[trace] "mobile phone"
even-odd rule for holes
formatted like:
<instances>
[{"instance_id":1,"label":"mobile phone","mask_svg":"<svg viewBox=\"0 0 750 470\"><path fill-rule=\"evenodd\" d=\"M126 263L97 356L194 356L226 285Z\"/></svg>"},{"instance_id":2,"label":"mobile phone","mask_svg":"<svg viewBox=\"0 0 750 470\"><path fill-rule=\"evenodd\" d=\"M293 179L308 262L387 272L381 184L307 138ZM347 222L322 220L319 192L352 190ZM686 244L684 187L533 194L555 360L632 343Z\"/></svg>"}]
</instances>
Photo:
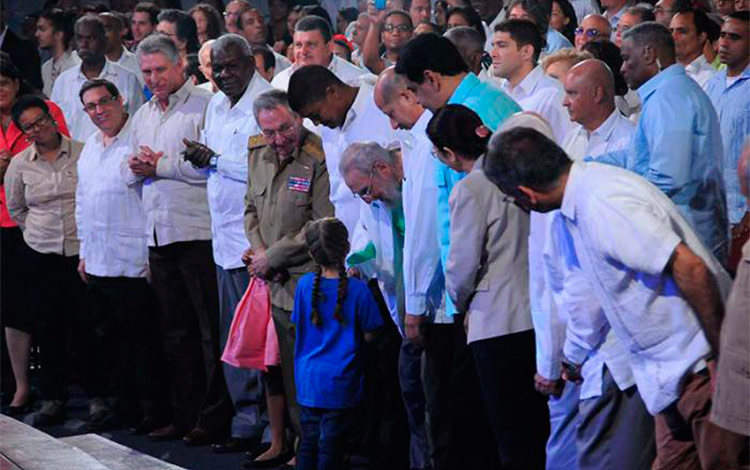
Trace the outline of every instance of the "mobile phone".
<instances>
[{"instance_id":1,"label":"mobile phone","mask_svg":"<svg viewBox=\"0 0 750 470\"><path fill-rule=\"evenodd\" d=\"M385 10L386 8L386 0L375 0L375 6L377 10Z\"/></svg>"}]
</instances>

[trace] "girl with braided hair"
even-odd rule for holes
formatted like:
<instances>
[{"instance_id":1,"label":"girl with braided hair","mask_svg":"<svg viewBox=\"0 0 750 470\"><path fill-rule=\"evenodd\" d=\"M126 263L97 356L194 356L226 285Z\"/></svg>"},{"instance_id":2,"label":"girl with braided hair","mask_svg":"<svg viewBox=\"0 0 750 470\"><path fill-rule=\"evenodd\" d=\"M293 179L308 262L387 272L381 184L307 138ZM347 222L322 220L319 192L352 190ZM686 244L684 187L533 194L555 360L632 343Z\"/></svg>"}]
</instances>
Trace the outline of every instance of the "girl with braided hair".
<instances>
[{"instance_id":1,"label":"girl with braided hair","mask_svg":"<svg viewBox=\"0 0 750 470\"><path fill-rule=\"evenodd\" d=\"M304 470L343 469L344 446L352 427L356 408L362 400L363 380L363 362L361 350L363 342L371 339L375 331L383 325L375 300L364 282L346 276L345 259L349 249L347 228L337 218L323 218L310 223L305 232L305 239L311 256L316 265L316 271L303 276L297 285L292 316L296 331L295 354L295 377L300 414L302 438L297 457L297 468Z\"/></svg>"}]
</instances>

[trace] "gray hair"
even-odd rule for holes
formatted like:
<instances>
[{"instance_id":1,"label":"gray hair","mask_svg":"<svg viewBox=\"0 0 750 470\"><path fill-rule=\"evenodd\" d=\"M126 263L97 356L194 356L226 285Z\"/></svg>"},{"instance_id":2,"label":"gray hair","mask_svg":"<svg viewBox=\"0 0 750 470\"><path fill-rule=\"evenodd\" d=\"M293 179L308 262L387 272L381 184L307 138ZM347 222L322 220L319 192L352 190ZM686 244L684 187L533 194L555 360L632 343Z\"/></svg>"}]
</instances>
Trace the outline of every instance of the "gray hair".
<instances>
[{"instance_id":1,"label":"gray hair","mask_svg":"<svg viewBox=\"0 0 750 470\"><path fill-rule=\"evenodd\" d=\"M164 55L168 60L174 64L178 64L181 60L178 48L172 39L165 35L156 33L158 34L151 34L138 44L136 55L139 63L140 64L143 55L160 53Z\"/></svg>"},{"instance_id":2,"label":"gray hair","mask_svg":"<svg viewBox=\"0 0 750 470\"><path fill-rule=\"evenodd\" d=\"M357 142L348 146L344 152L341 160L339 164L339 170L342 176L353 170L356 170L364 174L368 174L373 168L377 162L384 162L392 167L396 165L396 160L394 155L385 148L374 142Z\"/></svg>"},{"instance_id":3,"label":"gray hair","mask_svg":"<svg viewBox=\"0 0 750 470\"><path fill-rule=\"evenodd\" d=\"M245 58L252 58L252 52L250 46L245 38L237 34L229 33L230 34L225 34L215 39L211 46L211 53L213 54L223 49L230 47L237 47Z\"/></svg>"},{"instance_id":4,"label":"gray hair","mask_svg":"<svg viewBox=\"0 0 750 470\"><path fill-rule=\"evenodd\" d=\"M482 36L476 29L466 26L462 26L449 29L445 34L443 35L453 43L465 59L471 54L478 51L483 51L485 42L482 38Z\"/></svg>"},{"instance_id":5,"label":"gray hair","mask_svg":"<svg viewBox=\"0 0 750 470\"><path fill-rule=\"evenodd\" d=\"M298 116L290 107L287 93L283 91L274 89L263 93L257 96L253 104L253 113L257 123L258 121L258 117L261 111L266 111L275 109L280 107L289 111L294 116Z\"/></svg>"},{"instance_id":6,"label":"gray hair","mask_svg":"<svg viewBox=\"0 0 750 470\"><path fill-rule=\"evenodd\" d=\"M660 54L664 54L673 60L675 56L675 47L674 40L668 28L654 21L649 21L637 25L625 32L622 37L623 41L628 40L641 47L648 46L652 47Z\"/></svg>"}]
</instances>

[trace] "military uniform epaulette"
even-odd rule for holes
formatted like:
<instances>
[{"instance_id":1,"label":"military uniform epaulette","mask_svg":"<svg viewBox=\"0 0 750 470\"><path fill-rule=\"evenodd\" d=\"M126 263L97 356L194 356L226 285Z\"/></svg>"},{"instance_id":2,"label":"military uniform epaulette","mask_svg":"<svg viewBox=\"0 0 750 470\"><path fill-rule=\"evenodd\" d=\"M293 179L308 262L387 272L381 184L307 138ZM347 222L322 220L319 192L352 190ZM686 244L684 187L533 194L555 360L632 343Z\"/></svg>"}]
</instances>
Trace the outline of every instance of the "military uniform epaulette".
<instances>
[{"instance_id":1,"label":"military uniform epaulette","mask_svg":"<svg viewBox=\"0 0 750 470\"><path fill-rule=\"evenodd\" d=\"M266 138L261 134L257 134L249 137L248 140L248 150L252 150L264 147L268 144L267 143Z\"/></svg>"},{"instance_id":2,"label":"military uniform epaulette","mask_svg":"<svg viewBox=\"0 0 750 470\"><path fill-rule=\"evenodd\" d=\"M321 138L315 134L311 132L309 132L301 149L301 153L303 153L319 162L325 161L325 154L324 152Z\"/></svg>"}]
</instances>

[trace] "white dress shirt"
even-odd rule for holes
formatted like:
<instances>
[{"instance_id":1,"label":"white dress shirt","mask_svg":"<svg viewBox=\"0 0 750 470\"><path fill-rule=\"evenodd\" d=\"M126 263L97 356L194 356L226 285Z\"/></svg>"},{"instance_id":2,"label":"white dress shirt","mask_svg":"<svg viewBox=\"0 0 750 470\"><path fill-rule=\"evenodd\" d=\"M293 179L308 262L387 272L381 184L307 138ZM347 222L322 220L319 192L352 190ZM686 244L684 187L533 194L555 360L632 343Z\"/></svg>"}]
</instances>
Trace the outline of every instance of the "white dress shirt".
<instances>
[{"instance_id":1,"label":"white dress shirt","mask_svg":"<svg viewBox=\"0 0 750 470\"><path fill-rule=\"evenodd\" d=\"M705 88L706 83L716 74L717 70L712 66L708 62L704 55L701 54L689 64L685 66L685 72L698 83L701 88Z\"/></svg>"},{"instance_id":2,"label":"white dress shirt","mask_svg":"<svg viewBox=\"0 0 750 470\"><path fill-rule=\"evenodd\" d=\"M66 119L72 138L76 140L84 141L98 130L84 110L79 96L79 92L84 83L89 79L84 75L80 66L71 68L60 74L54 84L50 99L60 106ZM118 89L125 102L128 113L132 116L144 102L144 97L141 85L136 75L113 62L106 59L105 64L98 78L106 79L113 83Z\"/></svg>"},{"instance_id":3,"label":"white dress shirt","mask_svg":"<svg viewBox=\"0 0 750 470\"><path fill-rule=\"evenodd\" d=\"M177 242L211 240L211 228L206 189L207 172L197 169L183 159L181 152L185 149L183 138L197 141L204 126L204 113L213 94L197 88L188 79L182 87L170 96L167 109L163 112L155 96L140 108L133 118L133 154L137 153L140 146L148 146L155 152L164 152L163 156L158 160L155 177L144 178L134 175L124 161L122 170L128 185L142 185L143 203L147 216L147 232L149 236L149 246L162 246Z\"/></svg>"},{"instance_id":4,"label":"white dress shirt","mask_svg":"<svg viewBox=\"0 0 750 470\"><path fill-rule=\"evenodd\" d=\"M247 143L250 136L258 134L260 130L253 113L253 102L259 94L272 89L271 85L256 72L249 83L241 99L232 107L229 99L221 90L215 94L208 105L202 139L204 144L220 155L217 161L217 169L210 171L207 183L208 204L211 214L212 245L215 263L225 270L244 267L241 258L243 253L250 245L246 237L244 227L245 195L247 191L247 172L248 158Z\"/></svg>"},{"instance_id":5,"label":"white dress shirt","mask_svg":"<svg viewBox=\"0 0 750 470\"><path fill-rule=\"evenodd\" d=\"M344 123L340 128L334 129L322 127L321 131L330 183L330 199L335 209L335 214L346 226L351 237L359 217L361 201L354 196L346 184L340 172L339 165L344 152L349 145L356 142L368 141L377 143L384 147L398 140L398 134L391 128L389 118L378 109L374 101L372 86L362 81L355 99L347 113Z\"/></svg>"},{"instance_id":6,"label":"white dress shirt","mask_svg":"<svg viewBox=\"0 0 750 470\"><path fill-rule=\"evenodd\" d=\"M333 72L340 80L346 83L351 83L363 75L367 74L367 71L333 54L332 58L327 68ZM275 75L271 83L274 88L286 91L288 90L289 83L291 76L299 67L297 65L293 65Z\"/></svg>"},{"instance_id":7,"label":"white dress shirt","mask_svg":"<svg viewBox=\"0 0 750 470\"><path fill-rule=\"evenodd\" d=\"M135 53L128 51L123 45L122 49L122 53L119 60L115 62L122 67L136 75L141 85L144 86L145 84L139 64Z\"/></svg>"},{"instance_id":8,"label":"white dress shirt","mask_svg":"<svg viewBox=\"0 0 750 470\"><path fill-rule=\"evenodd\" d=\"M510 81L505 83L502 88L509 96L515 100L524 111L536 112L546 119L552 128L555 138L558 144L562 142L572 124L566 109L562 105L564 97L564 90L560 82L545 75L540 65L537 65L517 86L511 89Z\"/></svg>"},{"instance_id":9,"label":"white dress shirt","mask_svg":"<svg viewBox=\"0 0 750 470\"><path fill-rule=\"evenodd\" d=\"M588 155L594 157L609 152L626 148L630 143L632 135L636 128L636 124L624 117L616 108L607 119L595 130L591 133L580 124L576 124L567 134L562 147L572 160L581 160Z\"/></svg>"},{"instance_id":10,"label":"white dress shirt","mask_svg":"<svg viewBox=\"0 0 750 470\"><path fill-rule=\"evenodd\" d=\"M274 77L284 70L291 67L292 63L287 57L272 50L273 54L275 58L275 62Z\"/></svg>"},{"instance_id":11,"label":"white dress shirt","mask_svg":"<svg viewBox=\"0 0 750 470\"><path fill-rule=\"evenodd\" d=\"M52 93L54 82L61 73L73 67L80 65L80 59L78 56L76 51L68 50L57 60L52 58L43 63L41 71L43 83L43 91L45 95L49 97Z\"/></svg>"},{"instance_id":12,"label":"white dress shirt","mask_svg":"<svg viewBox=\"0 0 750 470\"><path fill-rule=\"evenodd\" d=\"M452 323L452 318L446 317L444 297L445 282L441 265L437 229L437 195L438 191L433 152L433 146L426 133L426 128L433 114L426 109L409 132L401 139L404 180L402 187L402 194L405 224L405 231L403 255L403 267L406 314L434 316L433 323Z\"/></svg>"},{"instance_id":13,"label":"white dress shirt","mask_svg":"<svg viewBox=\"0 0 750 470\"><path fill-rule=\"evenodd\" d=\"M131 130L132 118L130 118L118 135L105 147L103 133L99 130L87 139L78 162L78 183L76 193L76 219L80 244L80 258L85 260L87 273L97 276L139 278L147 276L148 255L146 225L146 215L143 207L140 186L127 186L121 171L122 164L132 155L133 147Z\"/></svg>"},{"instance_id":14,"label":"white dress shirt","mask_svg":"<svg viewBox=\"0 0 750 470\"><path fill-rule=\"evenodd\" d=\"M587 279L602 308L598 311L571 311L564 352L573 363L582 363L590 352L604 341L607 329L611 328L627 353L637 386L650 414L659 413L680 397L682 382L686 374L705 369L705 359L712 351L696 314L682 295L674 279L666 269L677 245L682 242L704 261L717 280L724 299L732 282L719 263L701 243L697 235L672 202L656 187L634 173L614 166L596 163L574 162L569 173L560 211L570 237L569 247L576 253L582 275ZM564 291L570 292L566 283Z\"/></svg>"}]
</instances>

